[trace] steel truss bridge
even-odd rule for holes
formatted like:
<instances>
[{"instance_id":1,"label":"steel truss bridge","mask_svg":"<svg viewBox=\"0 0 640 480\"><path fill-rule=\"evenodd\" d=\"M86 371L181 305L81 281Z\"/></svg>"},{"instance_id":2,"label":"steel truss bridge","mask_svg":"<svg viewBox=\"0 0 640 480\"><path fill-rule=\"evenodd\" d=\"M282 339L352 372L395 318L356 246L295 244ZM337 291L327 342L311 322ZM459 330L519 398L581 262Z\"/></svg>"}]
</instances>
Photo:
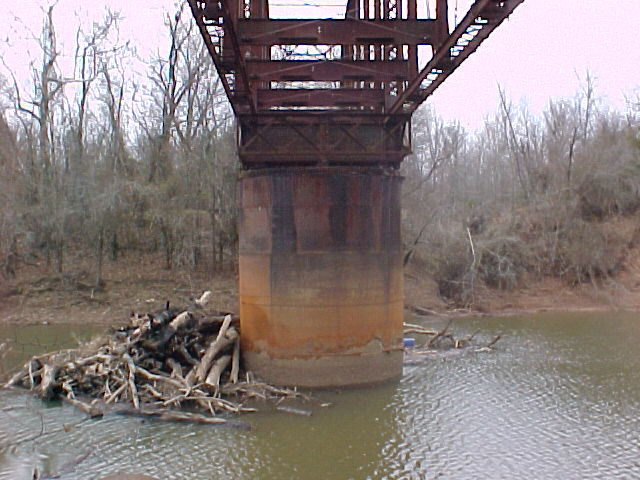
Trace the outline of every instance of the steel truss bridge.
<instances>
[{"instance_id":1,"label":"steel truss bridge","mask_svg":"<svg viewBox=\"0 0 640 480\"><path fill-rule=\"evenodd\" d=\"M411 150L410 119L413 112L524 0L476 0L462 18L453 25L448 0L352 0L341 7L334 4L324 8L294 0L278 10L289 10L288 17L313 7L322 14L332 13L335 18L271 18L269 0L188 0L193 15L217 70L239 124L238 148L241 161L247 168L278 165L398 165Z\"/></svg>"},{"instance_id":2,"label":"steel truss bridge","mask_svg":"<svg viewBox=\"0 0 640 480\"><path fill-rule=\"evenodd\" d=\"M238 154L243 167L238 183L239 221L239 290L242 352L246 367L270 383L314 387L362 385L395 379L402 375L404 295L403 245L401 238L401 176L396 168L411 150L411 114L524 0L476 0L458 23L455 6L452 14L446 0L187 0L219 74L238 121Z\"/></svg>"}]
</instances>

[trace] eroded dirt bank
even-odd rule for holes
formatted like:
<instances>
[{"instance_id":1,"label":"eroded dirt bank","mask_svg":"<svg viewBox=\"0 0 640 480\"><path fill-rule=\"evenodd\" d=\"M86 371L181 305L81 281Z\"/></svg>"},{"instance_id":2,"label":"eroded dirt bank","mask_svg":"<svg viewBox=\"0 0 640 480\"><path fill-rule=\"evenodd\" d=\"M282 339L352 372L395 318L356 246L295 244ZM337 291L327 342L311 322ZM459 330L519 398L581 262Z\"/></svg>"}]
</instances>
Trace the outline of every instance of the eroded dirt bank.
<instances>
[{"instance_id":1,"label":"eroded dirt bank","mask_svg":"<svg viewBox=\"0 0 640 480\"><path fill-rule=\"evenodd\" d=\"M90 270L81 259L73 263L73 269L63 274L52 273L39 264L23 268L15 279L0 279L0 321L14 323L118 323L126 320L131 312L144 312L158 310L169 300L177 305L189 303L191 298L208 289L213 291L210 308L217 311L237 312L237 277L235 272L229 271L212 275L208 272L168 271L163 269L153 257L127 259L105 267L105 283L98 288L93 284ZM480 286L476 290L473 307L461 309L449 304L439 295L436 283L422 272L408 267L405 277L405 304L408 309L428 314L512 314L524 312L559 311L599 311L640 310L640 250L629 255L624 269L615 277L575 286L557 279L547 278L540 280L530 279L519 289L501 291Z\"/></svg>"}]
</instances>

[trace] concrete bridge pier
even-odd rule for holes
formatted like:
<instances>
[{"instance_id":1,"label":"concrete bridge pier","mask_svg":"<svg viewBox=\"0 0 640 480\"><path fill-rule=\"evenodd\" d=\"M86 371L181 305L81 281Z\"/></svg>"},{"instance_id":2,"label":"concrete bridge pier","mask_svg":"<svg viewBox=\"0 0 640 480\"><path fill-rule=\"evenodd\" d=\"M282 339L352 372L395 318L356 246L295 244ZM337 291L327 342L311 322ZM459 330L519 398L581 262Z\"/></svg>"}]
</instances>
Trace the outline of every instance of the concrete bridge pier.
<instances>
[{"instance_id":1,"label":"concrete bridge pier","mask_svg":"<svg viewBox=\"0 0 640 480\"><path fill-rule=\"evenodd\" d=\"M365 385L400 378L402 370L403 279L400 228L400 188L402 179L397 173L378 167L329 167L272 168L245 170L239 180L240 230L239 285L242 344L247 368L269 383L315 388Z\"/></svg>"}]
</instances>

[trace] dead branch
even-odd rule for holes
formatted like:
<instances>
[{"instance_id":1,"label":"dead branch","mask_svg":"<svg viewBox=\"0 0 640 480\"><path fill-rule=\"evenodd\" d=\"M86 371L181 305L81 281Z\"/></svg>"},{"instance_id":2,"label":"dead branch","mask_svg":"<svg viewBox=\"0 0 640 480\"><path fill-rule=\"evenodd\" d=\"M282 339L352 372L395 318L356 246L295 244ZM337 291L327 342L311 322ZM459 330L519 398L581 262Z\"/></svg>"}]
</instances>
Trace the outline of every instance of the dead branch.
<instances>
[{"instance_id":1,"label":"dead branch","mask_svg":"<svg viewBox=\"0 0 640 480\"><path fill-rule=\"evenodd\" d=\"M276 410L294 415L301 416L312 416L312 412L310 410L306 410L293 407L289 406L279 405L277 407L276 405Z\"/></svg>"},{"instance_id":2,"label":"dead branch","mask_svg":"<svg viewBox=\"0 0 640 480\"><path fill-rule=\"evenodd\" d=\"M59 350L34 357L9 379L4 388L25 387L43 398L52 399L60 398L93 418L97 418L113 410L144 411L141 415L168 421L199 421L197 417L170 415L168 411L185 407L198 408L213 415L223 411L236 414L257 411L254 407L244 406L245 402L251 399L278 401L285 398L296 398L307 402L311 398L295 390L285 389L254 381L250 372L242 372L240 343L236 317L228 314L223 318L197 317L192 311L171 309L167 307L157 314L131 315L128 324L86 344L77 349ZM166 411L154 409L151 413L148 405L163 405ZM216 425L219 420L205 421ZM134 407L121 407L126 402ZM248 380L240 383L241 376Z\"/></svg>"},{"instance_id":3,"label":"dead branch","mask_svg":"<svg viewBox=\"0 0 640 480\"><path fill-rule=\"evenodd\" d=\"M97 407L80 400L68 397L62 397L63 401L71 405L81 411L85 413L91 418L102 418L104 415L104 411Z\"/></svg>"},{"instance_id":4,"label":"dead branch","mask_svg":"<svg viewBox=\"0 0 640 480\"><path fill-rule=\"evenodd\" d=\"M451 318L442 330L437 332L435 336L429 341L428 346L430 348L434 346L440 339L445 337L447 336L447 332L453 321Z\"/></svg>"},{"instance_id":5,"label":"dead branch","mask_svg":"<svg viewBox=\"0 0 640 480\"><path fill-rule=\"evenodd\" d=\"M218 417L208 417L203 415L185 412L179 412L167 409L118 409L115 413L126 416L133 416L148 417L158 421L171 422L186 422L207 425L227 426L247 430L251 430L250 424L234 420L230 420Z\"/></svg>"}]
</instances>

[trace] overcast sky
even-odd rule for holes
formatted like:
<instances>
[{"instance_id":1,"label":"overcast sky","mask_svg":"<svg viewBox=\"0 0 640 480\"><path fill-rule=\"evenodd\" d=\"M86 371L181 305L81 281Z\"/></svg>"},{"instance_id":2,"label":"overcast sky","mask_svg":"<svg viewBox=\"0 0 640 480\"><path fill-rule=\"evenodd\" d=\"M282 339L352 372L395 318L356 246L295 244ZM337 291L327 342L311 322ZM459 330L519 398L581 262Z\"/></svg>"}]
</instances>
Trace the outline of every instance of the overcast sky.
<instances>
[{"instance_id":1,"label":"overcast sky","mask_svg":"<svg viewBox=\"0 0 640 480\"><path fill-rule=\"evenodd\" d=\"M615 108L624 109L624 95L640 85L640 37L636 34L640 17L640 0L618 0L611 2L588 0L527 0L482 45L428 100L446 120L457 119L465 126L475 128L480 125L484 116L495 110L497 103L497 85L504 87L512 100L526 100L534 112L540 112L551 98L572 96L589 70L595 78L598 95ZM173 9L174 0L155 0L151 3L133 0L108 0L92 3L92 10L87 11L86 0L59 0L55 10L55 18L61 42L72 44L77 17L87 20L100 15L103 6L120 11L125 18L121 30L121 38L131 38L143 56L151 50L167 51L163 41L163 12ZM0 35L11 43L2 47L4 60L14 69L19 70L27 65L32 51L18 40L28 36L29 24L37 33L41 15L38 6L44 4L44 0L24 0L12 2L2 0L0 24L7 27ZM458 16L462 17L472 0L451 0L452 8L458 3Z\"/></svg>"},{"instance_id":2,"label":"overcast sky","mask_svg":"<svg viewBox=\"0 0 640 480\"><path fill-rule=\"evenodd\" d=\"M486 112L495 110L498 83L504 87L512 100L526 99L535 112L539 112L551 98L572 96L580 85L578 78L584 79L588 69L596 79L597 92L615 108L624 109L624 95L640 84L640 37L637 33L640 19L640 0L597 1L593 0L526 0L515 11L448 80L441 85L431 99L438 112L446 118L459 118L463 124L478 125Z\"/></svg>"}]
</instances>

